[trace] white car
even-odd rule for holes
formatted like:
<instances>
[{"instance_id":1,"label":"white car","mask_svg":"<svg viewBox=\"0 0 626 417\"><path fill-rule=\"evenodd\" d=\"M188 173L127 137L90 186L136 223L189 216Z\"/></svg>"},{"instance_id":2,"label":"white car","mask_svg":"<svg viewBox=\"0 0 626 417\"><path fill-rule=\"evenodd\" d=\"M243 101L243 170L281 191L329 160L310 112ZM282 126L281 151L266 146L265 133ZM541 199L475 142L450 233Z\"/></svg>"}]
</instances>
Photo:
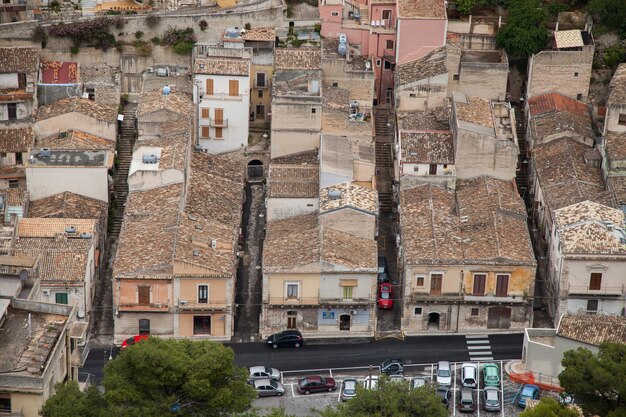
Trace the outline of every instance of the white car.
<instances>
[{"instance_id":1,"label":"white car","mask_svg":"<svg viewBox=\"0 0 626 417\"><path fill-rule=\"evenodd\" d=\"M444 386L448 387L451 386L452 378L450 364L448 361L439 361L437 365L436 381L438 386Z\"/></svg>"},{"instance_id":2,"label":"white car","mask_svg":"<svg viewBox=\"0 0 626 417\"><path fill-rule=\"evenodd\" d=\"M366 389L377 389L378 387L378 383L379 379L378 376L369 376L364 379L363 383L363 387Z\"/></svg>"},{"instance_id":3,"label":"white car","mask_svg":"<svg viewBox=\"0 0 626 417\"><path fill-rule=\"evenodd\" d=\"M274 368L267 367L263 366L254 366L249 368L249 372L248 383L252 384L254 380L264 379L268 379L278 381L281 379L280 371Z\"/></svg>"},{"instance_id":4,"label":"white car","mask_svg":"<svg viewBox=\"0 0 626 417\"><path fill-rule=\"evenodd\" d=\"M461 382L463 387L475 388L477 387L478 373L478 369L476 365L471 363L463 363L461 369Z\"/></svg>"}]
</instances>

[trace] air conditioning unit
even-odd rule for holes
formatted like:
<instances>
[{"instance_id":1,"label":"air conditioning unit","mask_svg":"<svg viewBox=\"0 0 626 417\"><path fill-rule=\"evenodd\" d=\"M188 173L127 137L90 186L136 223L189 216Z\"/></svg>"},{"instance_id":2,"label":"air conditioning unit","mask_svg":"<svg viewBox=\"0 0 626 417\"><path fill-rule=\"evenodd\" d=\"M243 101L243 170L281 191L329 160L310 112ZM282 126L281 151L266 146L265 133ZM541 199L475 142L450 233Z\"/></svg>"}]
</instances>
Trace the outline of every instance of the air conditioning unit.
<instances>
[{"instance_id":1,"label":"air conditioning unit","mask_svg":"<svg viewBox=\"0 0 626 417\"><path fill-rule=\"evenodd\" d=\"M350 314L353 315L355 315L359 312L356 310L350 310Z\"/></svg>"},{"instance_id":2,"label":"air conditioning unit","mask_svg":"<svg viewBox=\"0 0 626 417\"><path fill-rule=\"evenodd\" d=\"M42 294L45 296L49 296L50 294L50 290L46 289L44 289L43 291L42 289Z\"/></svg>"},{"instance_id":3,"label":"air conditioning unit","mask_svg":"<svg viewBox=\"0 0 626 417\"><path fill-rule=\"evenodd\" d=\"M180 306L184 306L188 305L188 301L186 300L180 300L179 303Z\"/></svg>"}]
</instances>

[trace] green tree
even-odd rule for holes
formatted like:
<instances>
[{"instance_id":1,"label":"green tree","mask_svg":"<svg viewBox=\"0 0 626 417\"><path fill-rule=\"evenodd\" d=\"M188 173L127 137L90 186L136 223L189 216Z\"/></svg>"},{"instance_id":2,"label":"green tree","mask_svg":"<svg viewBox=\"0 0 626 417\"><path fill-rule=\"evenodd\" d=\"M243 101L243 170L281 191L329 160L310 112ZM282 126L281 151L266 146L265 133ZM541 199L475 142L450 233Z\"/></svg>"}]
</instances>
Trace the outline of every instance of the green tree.
<instances>
[{"instance_id":1,"label":"green tree","mask_svg":"<svg viewBox=\"0 0 626 417\"><path fill-rule=\"evenodd\" d=\"M66 384L59 383L55 387L55 394L47 400L40 411L41 417L104 417L108 416L106 411L107 407L106 402L100 392L95 386L91 386L81 393L78 385L74 380Z\"/></svg>"},{"instance_id":2,"label":"green tree","mask_svg":"<svg viewBox=\"0 0 626 417\"><path fill-rule=\"evenodd\" d=\"M526 410L520 414L520 417L579 417L579 413L574 409L565 406L559 403L558 401L551 397L545 397L534 407Z\"/></svg>"},{"instance_id":3,"label":"green tree","mask_svg":"<svg viewBox=\"0 0 626 417\"><path fill-rule=\"evenodd\" d=\"M383 377L379 383L378 389L368 390L362 387L357 387L357 398L342 404L338 405L336 409L331 407L319 412L321 417L442 417L448 416L448 411L436 394L434 388L425 386L417 389L411 389L407 380L400 383L390 381L387 377Z\"/></svg>"},{"instance_id":4,"label":"green tree","mask_svg":"<svg viewBox=\"0 0 626 417\"><path fill-rule=\"evenodd\" d=\"M603 417L626 417L626 355L626 344L606 342L601 345L597 356L587 349L581 348L565 352L562 362L564 369L559 376L560 384L566 392L574 397L577 403L586 413Z\"/></svg>"},{"instance_id":5,"label":"green tree","mask_svg":"<svg viewBox=\"0 0 626 417\"><path fill-rule=\"evenodd\" d=\"M509 14L507 22L499 31L497 35L497 41L500 46L504 47L509 54L515 57L524 57L537 52L545 47L548 34L546 29L547 17L547 13L539 0L512 0L510 3Z\"/></svg>"},{"instance_id":6,"label":"green tree","mask_svg":"<svg viewBox=\"0 0 626 417\"><path fill-rule=\"evenodd\" d=\"M209 341L196 341L150 338L127 349L106 365L104 381L105 397L113 414L128 417L158 417L170 414L173 409L178 409L182 415L209 417L228 415L234 412L242 412L248 409L256 394L253 388L247 384L247 370L234 365L234 352L221 344Z\"/></svg>"},{"instance_id":7,"label":"green tree","mask_svg":"<svg viewBox=\"0 0 626 417\"><path fill-rule=\"evenodd\" d=\"M615 67L626 60L626 50L623 46L619 45L612 45L614 46L607 47L605 51L603 59L604 59L605 64L611 67Z\"/></svg>"},{"instance_id":8,"label":"green tree","mask_svg":"<svg viewBox=\"0 0 626 417\"><path fill-rule=\"evenodd\" d=\"M458 11L463 15L469 15L472 11L477 5L478 4L478 0L456 0L456 6Z\"/></svg>"},{"instance_id":9,"label":"green tree","mask_svg":"<svg viewBox=\"0 0 626 417\"><path fill-rule=\"evenodd\" d=\"M608 28L618 30L622 38L626 37L626 0L591 0L588 4L588 10L600 24Z\"/></svg>"}]
</instances>

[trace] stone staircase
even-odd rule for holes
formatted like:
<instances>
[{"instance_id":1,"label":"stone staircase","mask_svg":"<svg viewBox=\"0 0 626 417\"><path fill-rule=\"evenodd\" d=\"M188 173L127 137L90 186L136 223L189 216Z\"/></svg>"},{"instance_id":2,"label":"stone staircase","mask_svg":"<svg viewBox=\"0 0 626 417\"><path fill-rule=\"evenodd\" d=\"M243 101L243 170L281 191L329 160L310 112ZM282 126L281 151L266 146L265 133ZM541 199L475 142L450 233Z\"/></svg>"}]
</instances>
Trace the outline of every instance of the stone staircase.
<instances>
[{"instance_id":1,"label":"stone staircase","mask_svg":"<svg viewBox=\"0 0 626 417\"><path fill-rule=\"evenodd\" d=\"M375 144L377 177L378 175L377 187L379 198L379 207L381 214L388 214L392 212L394 203L393 198L393 192L391 182L393 178L393 140L392 129L389 123L389 116L388 109L381 106L374 111L374 120L376 133Z\"/></svg>"},{"instance_id":2,"label":"stone staircase","mask_svg":"<svg viewBox=\"0 0 626 417\"><path fill-rule=\"evenodd\" d=\"M530 196L530 191L528 188L528 169L530 158L528 151L525 133L525 121L524 114L520 106L515 106L514 110L515 112L516 125L515 127L518 140L519 152L516 174L516 183L519 194L523 198L529 213L532 207L532 202Z\"/></svg>"},{"instance_id":3,"label":"stone staircase","mask_svg":"<svg viewBox=\"0 0 626 417\"><path fill-rule=\"evenodd\" d=\"M124 210L129 192L127 180L132 159L133 148L137 134L136 123L136 104L129 103L125 107L123 113L124 117L118 137L117 152L117 165L114 180L114 188L115 206L113 218L109 227L109 237L114 238L118 237L123 223Z\"/></svg>"}]
</instances>

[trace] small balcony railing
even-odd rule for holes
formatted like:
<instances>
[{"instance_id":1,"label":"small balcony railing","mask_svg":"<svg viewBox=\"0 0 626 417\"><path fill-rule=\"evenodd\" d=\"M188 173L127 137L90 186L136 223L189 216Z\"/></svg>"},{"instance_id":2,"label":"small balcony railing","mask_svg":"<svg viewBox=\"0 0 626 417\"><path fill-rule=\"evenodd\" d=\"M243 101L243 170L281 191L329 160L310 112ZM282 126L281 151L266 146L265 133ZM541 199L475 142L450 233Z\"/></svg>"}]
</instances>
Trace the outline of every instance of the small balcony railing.
<instances>
[{"instance_id":1,"label":"small balcony railing","mask_svg":"<svg viewBox=\"0 0 626 417\"><path fill-rule=\"evenodd\" d=\"M228 119L226 118L220 119L210 118L209 121L209 125L212 127L221 127L223 128L228 127Z\"/></svg>"},{"instance_id":2,"label":"small balcony railing","mask_svg":"<svg viewBox=\"0 0 626 417\"><path fill-rule=\"evenodd\" d=\"M444 301L448 302L457 301L463 301L463 295L456 293L418 292L412 292L410 299L412 302L431 301Z\"/></svg>"},{"instance_id":3,"label":"small balcony railing","mask_svg":"<svg viewBox=\"0 0 626 417\"><path fill-rule=\"evenodd\" d=\"M321 296L319 299L319 305L326 305L330 304L335 305L366 305L374 303L375 299L367 297L357 297L349 299L345 299L340 297L329 297Z\"/></svg>"},{"instance_id":4,"label":"small balcony railing","mask_svg":"<svg viewBox=\"0 0 626 417\"><path fill-rule=\"evenodd\" d=\"M268 301L270 305L300 306L311 305L320 305L320 297L300 297L296 298L280 297L269 297Z\"/></svg>"},{"instance_id":5,"label":"small balcony railing","mask_svg":"<svg viewBox=\"0 0 626 417\"><path fill-rule=\"evenodd\" d=\"M206 302L202 302L195 300L188 300L180 299L178 302L178 308L181 310L226 310L228 307L228 303L224 300L207 300Z\"/></svg>"},{"instance_id":6,"label":"small balcony railing","mask_svg":"<svg viewBox=\"0 0 626 417\"><path fill-rule=\"evenodd\" d=\"M169 309L169 302L165 303L159 303L141 304L137 303L131 304L132 303L121 304L117 306L118 311L123 312L134 312L132 311L141 312L167 312Z\"/></svg>"},{"instance_id":7,"label":"small balcony railing","mask_svg":"<svg viewBox=\"0 0 626 417\"><path fill-rule=\"evenodd\" d=\"M567 291L566 295L583 295L587 296L591 295L608 296L621 296L624 292L624 286L602 286L598 289L590 289L588 285L569 285Z\"/></svg>"}]
</instances>

